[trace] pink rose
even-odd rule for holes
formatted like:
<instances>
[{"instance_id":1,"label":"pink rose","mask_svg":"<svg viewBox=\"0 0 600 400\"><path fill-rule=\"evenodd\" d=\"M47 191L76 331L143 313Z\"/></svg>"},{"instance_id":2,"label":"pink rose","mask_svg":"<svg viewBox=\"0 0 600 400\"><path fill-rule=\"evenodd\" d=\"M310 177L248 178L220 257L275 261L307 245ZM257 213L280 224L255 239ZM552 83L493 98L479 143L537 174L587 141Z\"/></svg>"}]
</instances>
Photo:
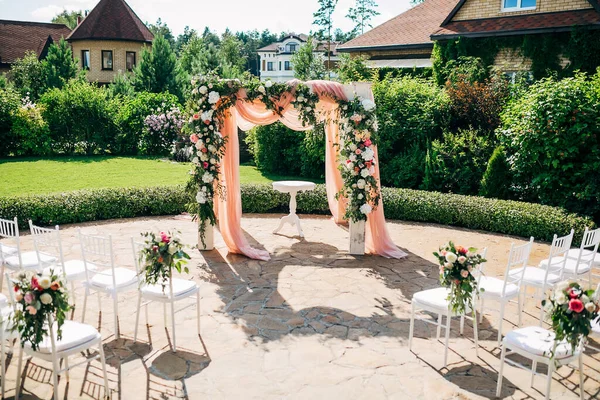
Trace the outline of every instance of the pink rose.
<instances>
[{"instance_id":1,"label":"pink rose","mask_svg":"<svg viewBox=\"0 0 600 400\"><path fill-rule=\"evenodd\" d=\"M205 147L204 146L201 150L202 153L207 153L208 151L209 150Z\"/></svg>"},{"instance_id":2,"label":"pink rose","mask_svg":"<svg viewBox=\"0 0 600 400\"><path fill-rule=\"evenodd\" d=\"M207 162L203 162L203 168L206 169L209 167L209 163Z\"/></svg>"},{"instance_id":3,"label":"pink rose","mask_svg":"<svg viewBox=\"0 0 600 400\"><path fill-rule=\"evenodd\" d=\"M199 114L193 114L193 118L194 120L198 120L200 118Z\"/></svg>"},{"instance_id":4,"label":"pink rose","mask_svg":"<svg viewBox=\"0 0 600 400\"><path fill-rule=\"evenodd\" d=\"M364 141L364 145L368 147L369 145L370 147L372 143L370 139L368 139Z\"/></svg>"},{"instance_id":5,"label":"pink rose","mask_svg":"<svg viewBox=\"0 0 600 400\"><path fill-rule=\"evenodd\" d=\"M196 143L197 143L199 139L197 135L196 134L192 134L190 137L190 141L195 144Z\"/></svg>"},{"instance_id":6,"label":"pink rose","mask_svg":"<svg viewBox=\"0 0 600 400\"><path fill-rule=\"evenodd\" d=\"M19 302L23 299L23 295L21 291L18 291L15 296L16 301Z\"/></svg>"},{"instance_id":7,"label":"pink rose","mask_svg":"<svg viewBox=\"0 0 600 400\"><path fill-rule=\"evenodd\" d=\"M362 151L360 149L356 149L355 152L357 155L360 155Z\"/></svg>"},{"instance_id":8,"label":"pink rose","mask_svg":"<svg viewBox=\"0 0 600 400\"><path fill-rule=\"evenodd\" d=\"M33 293L31 292L27 292L24 297L25 303L28 304L32 304L35 299L35 297Z\"/></svg>"},{"instance_id":9,"label":"pink rose","mask_svg":"<svg viewBox=\"0 0 600 400\"><path fill-rule=\"evenodd\" d=\"M578 299L574 299L570 300L568 305L569 309L577 313L581 313L584 309L584 305L582 301Z\"/></svg>"},{"instance_id":10,"label":"pink rose","mask_svg":"<svg viewBox=\"0 0 600 400\"><path fill-rule=\"evenodd\" d=\"M461 276L464 278L467 278L469 274L470 273L466 270L462 270L461 272Z\"/></svg>"},{"instance_id":11,"label":"pink rose","mask_svg":"<svg viewBox=\"0 0 600 400\"><path fill-rule=\"evenodd\" d=\"M31 306L27 306L26 309L27 312L32 315L36 315L37 313L37 309L35 307Z\"/></svg>"}]
</instances>

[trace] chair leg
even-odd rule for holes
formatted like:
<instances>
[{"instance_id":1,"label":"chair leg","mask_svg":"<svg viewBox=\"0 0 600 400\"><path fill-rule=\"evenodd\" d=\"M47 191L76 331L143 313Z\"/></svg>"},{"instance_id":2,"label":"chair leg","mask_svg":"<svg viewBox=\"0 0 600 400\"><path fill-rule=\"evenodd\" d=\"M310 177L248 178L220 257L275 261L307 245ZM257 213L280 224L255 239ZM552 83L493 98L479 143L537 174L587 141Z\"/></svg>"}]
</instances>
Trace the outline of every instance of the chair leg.
<instances>
[{"instance_id":1,"label":"chair leg","mask_svg":"<svg viewBox=\"0 0 600 400\"><path fill-rule=\"evenodd\" d=\"M412 351L412 342L414 331L414 323L415 309L415 305L413 301L411 308L411 315L409 329L409 351Z\"/></svg>"},{"instance_id":2,"label":"chair leg","mask_svg":"<svg viewBox=\"0 0 600 400\"><path fill-rule=\"evenodd\" d=\"M499 316L498 335L497 343L498 347L500 346L502 338L502 328L504 316L505 307L505 303L502 301L501 303Z\"/></svg>"},{"instance_id":3,"label":"chair leg","mask_svg":"<svg viewBox=\"0 0 600 400\"><path fill-rule=\"evenodd\" d=\"M69 382L70 378L69 371L69 366L68 357L66 357L64 358L65 366L65 373L67 382Z\"/></svg>"},{"instance_id":4,"label":"chair leg","mask_svg":"<svg viewBox=\"0 0 600 400\"><path fill-rule=\"evenodd\" d=\"M85 317L87 306L87 301L89 293L89 290L86 285L84 296L84 301L82 311L82 323L85 323Z\"/></svg>"},{"instance_id":5,"label":"chair leg","mask_svg":"<svg viewBox=\"0 0 600 400\"><path fill-rule=\"evenodd\" d=\"M583 351L581 351L578 358L579 367L580 383L580 400L584 400L584 382L583 363Z\"/></svg>"},{"instance_id":6,"label":"chair leg","mask_svg":"<svg viewBox=\"0 0 600 400\"><path fill-rule=\"evenodd\" d=\"M71 294L73 303L73 307L76 303L75 288L75 284L73 280L71 282Z\"/></svg>"},{"instance_id":7,"label":"chair leg","mask_svg":"<svg viewBox=\"0 0 600 400\"><path fill-rule=\"evenodd\" d=\"M137 340L137 338L139 323L139 316L141 309L141 301L142 299L141 292L138 292L138 299L136 313L136 318L134 334L134 342L138 341Z\"/></svg>"},{"instance_id":8,"label":"chair leg","mask_svg":"<svg viewBox=\"0 0 600 400\"><path fill-rule=\"evenodd\" d=\"M200 316L201 316L200 301L200 292L198 289L197 296L197 321L198 335L202 334L201 333Z\"/></svg>"},{"instance_id":9,"label":"chair leg","mask_svg":"<svg viewBox=\"0 0 600 400\"><path fill-rule=\"evenodd\" d=\"M17 369L16 390L15 399L18 400L20 396L21 382L22 367L23 359L23 349L20 345L19 352L19 357Z\"/></svg>"},{"instance_id":10,"label":"chair leg","mask_svg":"<svg viewBox=\"0 0 600 400\"><path fill-rule=\"evenodd\" d=\"M473 326L474 340L476 356L479 358L478 349L479 349L478 342L478 333L477 316L474 308L473 310Z\"/></svg>"},{"instance_id":11,"label":"chair leg","mask_svg":"<svg viewBox=\"0 0 600 400\"><path fill-rule=\"evenodd\" d=\"M105 396L108 400L110 397L110 392L108 382L107 372L105 359L105 355L103 349L102 341L100 340L98 347L100 357L102 366L103 378L105 386Z\"/></svg>"},{"instance_id":12,"label":"chair leg","mask_svg":"<svg viewBox=\"0 0 600 400\"><path fill-rule=\"evenodd\" d=\"M550 398L550 394L552 379L552 377L554 369L554 364L551 360L548 365L548 372L546 386L545 400L549 400Z\"/></svg>"},{"instance_id":13,"label":"chair leg","mask_svg":"<svg viewBox=\"0 0 600 400\"><path fill-rule=\"evenodd\" d=\"M164 327L167 328L167 318L166 303L163 303L163 311L164 323Z\"/></svg>"},{"instance_id":14,"label":"chair leg","mask_svg":"<svg viewBox=\"0 0 600 400\"><path fill-rule=\"evenodd\" d=\"M506 347L503 343L502 348L500 366L498 374L497 386L496 391L496 397L500 397L503 377L503 371L505 362L506 348Z\"/></svg>"},{"instance_id":15,"label":"chair leg","mask_svg":"<svg viewBox=\"0 0 600 400\"><path fill-rule=\"evenodd\" d=\"M521 327L522 323L522 311L523 313L522 306L521 296L519 292L518 299L518 326Z\"/></svg>"},{"instance_id":16,"label":"chair leg","mask_svg":"<svg viewBox=\"0 0 600 400\"><path fill-rule=\"evenodd\" d=\"M464 315L461 315L460 320L460 335L463 335L464 331L464 325L465 319Z\"/></svg>"},{"instance_id":17,"label":"chair leg","mask_svg":"<svg viewBox=\"0 0 600 400\"><path fill-rule=\"evenodd\" d=\"M175 315L174 301L172 298L170 302L171 308L171 314L172 326L173 346L173 352L175 352L177 351L176 346L176 342Z\"/></svg>"},{"instance_id":18,"label":"chair leg","mask_svg":"<svg viewBox=\"0 0 600 400\"><path fill-rule=\"evenodd\" d=\"M59 369L59 365L58 361L55 356L54 354L52 358L53 370L53 375L54 395L54 399L59 399L59 387L58 389L59 381L59 375L58 373Z\"/></svg>"},{"instance_id":19,"label":"chair leg","mask_svg":"<svg viewBox=\"0 0 600 400\"><path fill-rule=\"evenodd\" d=\"M451 318L449 312L446 316L446 321L445 342L444 363L444 369L447 365L448 351L451 322Z\"/></svg>"},{"instance_id":20,"label":"chair leg","mask_svg":"<svg viewBox=\"0 0 600 400\"><path fill-rule=\"evenodd\" d=\"M114 319L115 335L116 339L120 339L120 335L118 323L118 295L116 292L113 294L114 312Z\"/></svg>"},{"instance_id":21,"label":"chair leg","mask_svg":"<svg viewBox=\"0 0 600 400\"><path fill-rule=\"evenodd\" d=\"M5 370L5 346L4 339L3 330L4 329L0 328L0 364L1 362L0 369L0 375L1 383L0 394L2 399L6 398L5 397L5 383L6 379Z\"/></svg>"},{"instance_id":22,"label":"chair leg","mask_svg":"<svg viewBox=\"0 0 600 400\"><path fill-rule=\"evenodd\" d=\"M532 371L531 376L530 387L533 387L534 379L537 372L537 361L533 360L535 361L532 361Z\"/></svg>"},{"instance_id":23,"label":"chair leg","mask_svg":"<svg viewBox=\"0 0 600 400\"><path fill-rule=\"evenodd\" d=\"M481 299L480 312L479 319L479 323L482 323L483 317L484 307L485 299L483 298Z\"/></svg>"},{"instance_id":24,"label":"chair leg","mask_svg":"<svg viewBox=\"0 0 600 400\"><path fill-rule=\"evenodd\" d=\"M436 336L436 340L439 340L441 335L442 319L442 314L438 314L437 327Z\"/></svg>"}]
</instances>

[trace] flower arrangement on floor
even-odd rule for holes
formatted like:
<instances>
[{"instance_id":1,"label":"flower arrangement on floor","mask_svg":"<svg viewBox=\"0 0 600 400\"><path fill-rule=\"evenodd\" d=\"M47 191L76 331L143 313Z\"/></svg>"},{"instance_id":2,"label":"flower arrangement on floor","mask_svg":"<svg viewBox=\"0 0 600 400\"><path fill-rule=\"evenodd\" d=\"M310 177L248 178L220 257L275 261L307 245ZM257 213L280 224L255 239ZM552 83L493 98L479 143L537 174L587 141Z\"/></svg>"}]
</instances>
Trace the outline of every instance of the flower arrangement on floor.
<instances>
[{"instance_id":1,"label":"flower arrangement on floor","mask_svg":"<svg viewBox=\"0 0 600 400\"><path fill-rule=\"evenodd\" d=\"M449 297L451 310L457 314L463 314L470 310L473 310L473 294L478 295L477 286L477 280L473 273L481 263L487 261L478 253L476 248L467 248L460 246L456 246L453 242L449 242L448 244L440 247L438 252L432 254L438 259L441 285L450 289Z\"/></svg>"},{"instance_id":2,"label":"flower arrangement on floor","mask_svg":"<svg viewBox=\"0 0 600 400\"><path fill-rule=\"evenodd\" d=\"M550 320L555 336L556 343L558 343L564 340L571 345L573 352L580 342L590 334L592 328L590 323L599 316L600 304L599 294L595 293L593 289L585 290L576 282L569 282L565 281L557 284L554 291L549 299L541 301L546 313L546 317Z\"/></svg>"},{"instance_id":3,"label":"flower arrangement on floor","mask_svg":"<svg viewBox=\"0 0 600 400\"><path fill-rule=\"evenodd\" d=\"M52 271L47 274L20 274L14 286L16 305L16 310L12 318L12 329L18 331L22 346L28 343L34 350L38 350L40 344L49 333L49 320L55 321L57 325L57 336L60 340L62 336L61 328L71 307L68 303L68 296L64 288L64 282Z\"/></svg>"},{"instance_id":4,"label":"flower arrangement on floor","mask_svg":"<svg viewBox=\"0 0 600 400\"><path fill-rule=\"evenodd\" d=\"M159 283L163 286L163 293L167 282L171 277L173 267L179 273L183 272L189 273L189 268L184 266L191 257L183 250L184 246L178 238L170 232L161 232L158 236L152 232L146 232L141 234L145 239L145 245L140 254L140 264L142 268L140 272L143 282L149 285L153 285Z\"/></svg>"}]
</instances>

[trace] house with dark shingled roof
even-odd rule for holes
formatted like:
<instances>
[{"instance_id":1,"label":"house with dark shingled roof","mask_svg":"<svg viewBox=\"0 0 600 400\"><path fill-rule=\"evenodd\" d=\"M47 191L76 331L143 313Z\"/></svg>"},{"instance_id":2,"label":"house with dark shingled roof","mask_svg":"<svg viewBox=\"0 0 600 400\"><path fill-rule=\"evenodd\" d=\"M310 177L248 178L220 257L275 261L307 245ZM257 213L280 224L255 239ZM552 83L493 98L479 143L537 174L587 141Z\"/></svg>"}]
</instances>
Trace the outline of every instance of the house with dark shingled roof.
<instances>
[{"instance_id":1,"label":"house with dark shingled roof","mask_svg":"<svg viewBox=\"0 0 600 400\"><path fill-rule=\"evenodd\" d=\"M147 27L124 0L101 0L77 26L66 39L72 46L74 57L78 59L81 67L87 70L87 79L92 82L105 83L111 82L116 74L133 70L139 61L142 48L150 46L154 36Z\"/></svg>"},{"instance_id":2,"label":"house with dark shingled roof","mask_svg":"<svg viewBox=\"0 0 600 400\"><path fill-rule=\"evenodd\" d=\"M425 0L424 2L364 34L338 47L337 51L369 57L369 66L378 67L411 68L432 66L431 56L435 41L450 41L458 39L526 36L534 40L542 39L541 35L554 34L570 34L576 27L585 30L600 29L600 6L597 0ZM509 48L502 48L494 54L493 65L503 71L508 72L528 71L533 63L519 49ZM566 66L570 61L560 54L559 61L562 66Z\"/></svg>"}]
</instances>

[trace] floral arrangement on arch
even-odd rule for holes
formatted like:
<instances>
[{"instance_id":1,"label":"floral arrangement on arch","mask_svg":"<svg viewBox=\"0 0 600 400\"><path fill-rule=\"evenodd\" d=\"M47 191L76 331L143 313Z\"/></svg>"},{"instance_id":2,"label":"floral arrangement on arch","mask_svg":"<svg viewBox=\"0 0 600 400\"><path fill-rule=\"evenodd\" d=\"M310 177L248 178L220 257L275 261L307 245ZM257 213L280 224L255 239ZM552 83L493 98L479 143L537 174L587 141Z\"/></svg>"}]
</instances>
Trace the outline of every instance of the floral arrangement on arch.
<instances>
[{"instance_id":1,"label":"floral arrangement on arch","mask_svg":"<svg viewBox=\"0 0 600 400\"><path fill-rule=\"evenodd\" d=\"M18 278L14 283L14 296L16 303L16 310L12 317L12 330L18 331L22 346L29 343L33 350L38 350L40 344L49 333L49 321L55 321L57 325L57 336L60 341L62 334L61 328L71 307L68 303L68 296L64 288L64 282L51 270L49 273L39 274L20 274Z\"/></svg>"},{"instance_id":2,"label":"floral arrangement on arch","mask_svg":"<svg viewBox=\"0 0 600 400\"><path fill-rule=\"evenodd\" d=\"M468 249L462 246L456 246L453 242L449 242L448 244L440 247L438 252L432 254L438 259L441 285L450 289L449 299L451 310L457 314L463 314L473 309L473 294L478 295L477 284L477 280L473 273L479 265L486 261L481 255L477 253L477 249L472 247Z\"/></svg>"},{"instance_id":3,"label":"floral arrangement on arch","mask_svg":"<svg viewBox=\"0 0 600 400\"><path fill-rule=\"evenodd\" d=\"M145 245L142 249L139 256L140 260L142 280L145 284L153 285L158 283L162 284L164 290L167 281L171 278L172 270L173 269L180 273L182 272L189 273L188 267L184 266L191 257L183 250L184 246L181 242L179 238L170 232L160 232L158 236L152 232L146 232L141 234L145 239Z\"/></svg>"},{"instance_id":4,"label":"floral arrangement on arch","mask_svg":"<svg viewBox=\"0 0 600 400\"><path fill-rule=\"evenodd\" d=\"M546 317L550 320L555 336L556 343L558 343L564 340L571 345L573 352L580 342L590 334L592 328L591 322L599 316L600 304L599 294L595 293L593 289L585 290L576 282L563 281L557 284L553 293L548 299L541 301L546 313Z\"/></svg>"}]
</instances>

